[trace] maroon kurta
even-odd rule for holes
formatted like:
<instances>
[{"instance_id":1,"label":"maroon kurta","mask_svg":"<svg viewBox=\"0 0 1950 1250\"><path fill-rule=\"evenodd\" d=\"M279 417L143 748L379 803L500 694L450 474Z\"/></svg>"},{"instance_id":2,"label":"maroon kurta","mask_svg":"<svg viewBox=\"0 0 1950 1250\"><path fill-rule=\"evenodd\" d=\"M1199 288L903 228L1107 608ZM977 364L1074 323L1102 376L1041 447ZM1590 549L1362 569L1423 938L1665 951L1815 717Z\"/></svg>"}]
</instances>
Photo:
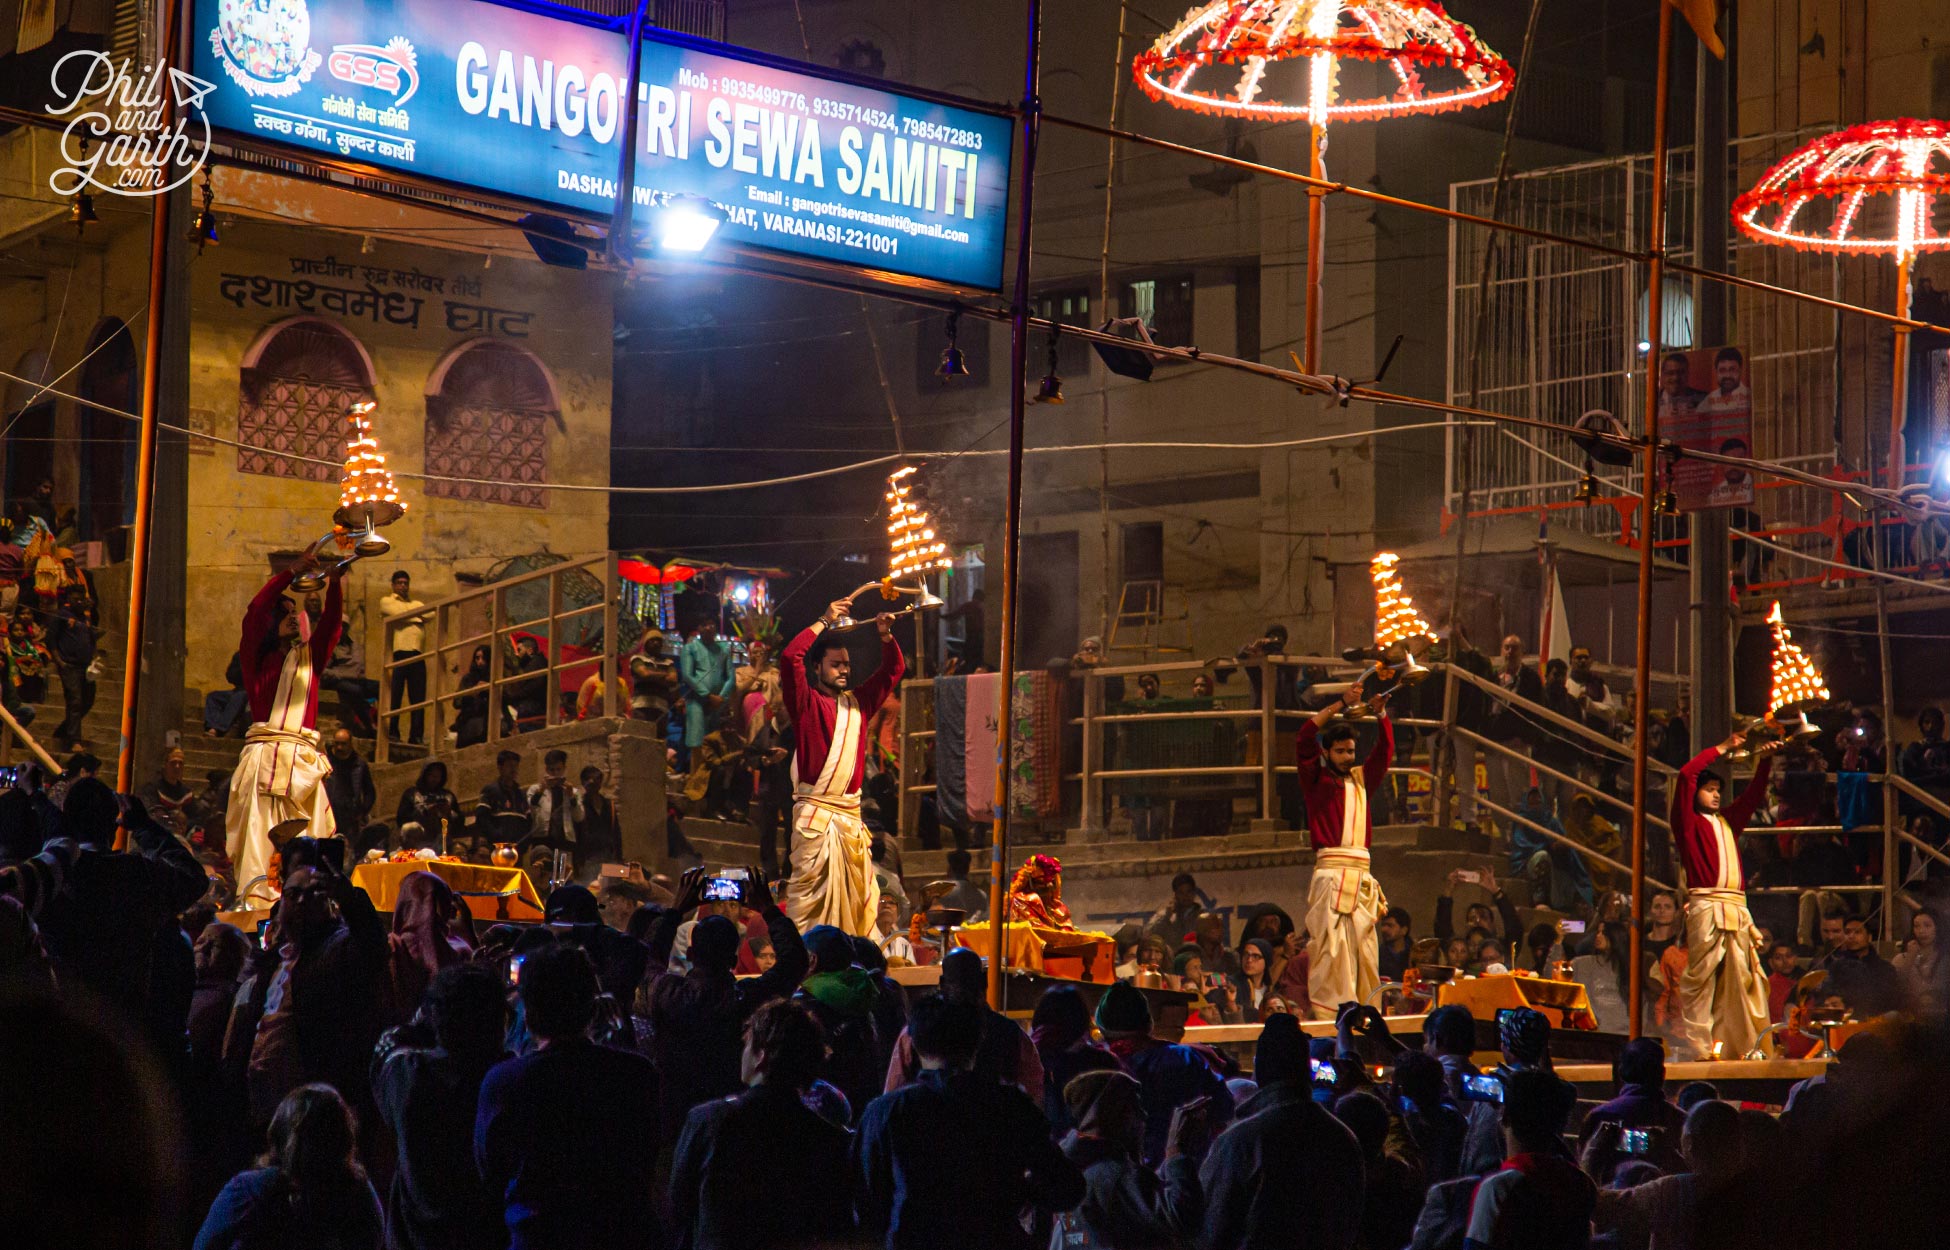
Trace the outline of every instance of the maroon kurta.
<instances>
[{"instance_id":1,"label":"maroon kurta","mask_svg":"<svg viewBox=\"0 0 1950 1250\"><path fill-rule=\"evenodd\" d=\"M1672 834L1691 889L1723 888L1744 891L1744 877L1735 846L1729 852L1730 863L1722 864L1721 839L1711 820L1696 809L1695 801L1700 776L1720 755L1720 747L1712 746L1698 754L1682 768L1674 783L1670 819ZM1743 833L1765 796L1772 763L1771 757L1762 757L1752 779L1737 799L1722 803L1720 814L1734 839Z\"/></svg>"},{"instance_id":2,"label":"maroon kurta","mask_svg":"<svg viewBox=\"0 0 1950 1250\"><path fill-rule=\"evenodd\" d=\"M1312 843L1317 850L1343 846L1346 800L1345 779L1327 767L1318 741L1320 726L1310 719L1300 727L1296 737L1296 750L1299 780L1304 798ZM1370 790L1385 780L1394 749L1392 722L1384 715L1379 721L1380 731L1378 741L1361 768L1362 781ZM1366 848L1371 840L1371 821L1359 833L1358 846Z\"/></svg>"},{"instance_id":3,"label":"maroon kurta","mask_svg":"<svg viewBox=\"0 0 1950 1250\"><path fill-rule=\"evenodd\" d=\"M805 659L824 627L816 625L799 633L785 648L780 662L780 680L785 701L792 718L796 744L796 778L809 782L819 776L831 748L838 712L837 698L824 693L808 676ZM891 637L883 640L881 664L871 677L852 690L863 722L860 747L846 791L851 794L859 793L864 781L864 763L869 741L863 727L895 689L905 672L903 651Z\"/></svg>"},{"instance_id":4,"label":"maroon kurta","mask_svg":"<svg viewBox=\"0 0 1950 1250\"><path fill-rule=\"evenodd\" d=\"M240 662L253 722L264 723L271 718L285 653L274 641L276 626L275 603L292 581L295 570L287 569L268 580L251 602L243 619L240 646ZM313 629L310 644L314 678L308 691L303 723L308 728L315 728L320 678L330 663L342 622L343 610L341 578L329 580L320 618Z\"/></svg>"}]
</instances>

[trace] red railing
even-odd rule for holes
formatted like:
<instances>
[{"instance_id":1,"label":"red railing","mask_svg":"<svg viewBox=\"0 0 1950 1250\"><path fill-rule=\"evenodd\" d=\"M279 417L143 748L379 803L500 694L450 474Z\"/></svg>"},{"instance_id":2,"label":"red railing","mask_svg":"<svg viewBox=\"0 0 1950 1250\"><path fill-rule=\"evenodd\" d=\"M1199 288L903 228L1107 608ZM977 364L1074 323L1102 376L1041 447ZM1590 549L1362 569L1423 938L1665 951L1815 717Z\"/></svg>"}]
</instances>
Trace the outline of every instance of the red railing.
<instances>
[{"instance_id":1,"label":"red railing","mask_svg":"<svg viewBox=\"0 0 1950 1250\"><path fill-rule=\"evenodd\" d=\"M1852 518L1845 507L1841 489L1826 492L1827 512L1817 524L1768 525L1757 535L1785 546L1793 546L1792 539L1819 536L1827 539L1827 560L1849 567L1823 569L1819 575L1747 583L1736 592L1751 597L1779 596L1783 591L1871 578L1871 570L1851 565L1848 550L1849 536L1876 525L1906 527L1909 522L1880 513L1875 520ZM1553 514L1589 508L1610 508L1617 516L1617 543L1628 549L1637 551L1645 500L1632 494L1601 495L1589 501L1571 500L1470 511L1470 519L1533 517L1544 523ZM1839 486L1872 483L1881 473L1836 467L1823 474ZM1756 494L1794 489L1812 489L1800 483L1778 480L1757 481ZM1689 547L1690 538L1654 539L1655 551ZM1922 573L1926 566L1913 562L1889 565L1885 571L1910 574ZM1919 481L1930 471L1926 465L1909 465L1905 478ZM1448 534L1457 516L1445 506L1441 520L1441 532ZM1868 549L1858 545L1864 555Z\"/></svg>"}]
</instances>

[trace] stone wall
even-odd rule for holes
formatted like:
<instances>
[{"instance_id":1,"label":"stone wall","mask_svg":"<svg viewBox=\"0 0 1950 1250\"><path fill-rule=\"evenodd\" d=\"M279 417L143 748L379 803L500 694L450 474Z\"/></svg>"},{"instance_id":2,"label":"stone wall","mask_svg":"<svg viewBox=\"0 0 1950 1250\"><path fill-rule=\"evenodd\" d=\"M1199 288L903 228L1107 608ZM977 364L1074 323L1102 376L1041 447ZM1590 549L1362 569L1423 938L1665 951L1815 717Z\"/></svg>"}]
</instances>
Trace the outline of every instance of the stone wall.
<instances>
[{"instance_id":1,"label":"stone wall","mask_svg":"<svg viewBox=\"0 0 1950 1250\"><path fill-rule=\"evenodd\" d=\"M607 277L508 261L486 269L480 256L262 222L240 222L193 266L191 426L201 432L236 440L245 403L239 375L281 325L303 318L350 335L373 378L373 432L410 510L386 531L392 551L356 564L346 578L348 622L375 672L381 635L377 604L395 570L412 573L416 597L430 601L457 593L456 574L485 574L510 556L546 551L573 558L607 549L608 499L602 491L564 489L608 485L612 314ZM219 679L236 642L240 614L279 556L306 547L329 529L339 493L337 472L320 481L241 470L239 448L200 439L190 443L188 685L200 689ZM539 505L435 496L421 479L430 436L444 419L435 394L458 352L485 341L528 353L545 376L552 411L542 423L545 477ZM447 656L448 669L464 667L465 655Z\"/></svg>"}]
</instances>

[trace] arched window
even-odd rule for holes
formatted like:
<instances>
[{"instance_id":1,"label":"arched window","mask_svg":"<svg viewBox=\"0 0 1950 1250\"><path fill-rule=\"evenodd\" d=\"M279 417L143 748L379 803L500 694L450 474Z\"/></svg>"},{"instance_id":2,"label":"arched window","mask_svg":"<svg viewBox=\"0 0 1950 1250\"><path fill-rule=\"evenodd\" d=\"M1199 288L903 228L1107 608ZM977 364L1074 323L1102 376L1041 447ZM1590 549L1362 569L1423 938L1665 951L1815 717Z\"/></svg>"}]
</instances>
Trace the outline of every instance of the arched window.
<instances>
[{"instance_id":1,"label":"arched window","mask_svg":"<svg viewBox=\"0 0 1950 1250\"><path fill-rule=\"evenodd\" d=\"M348 429L345 413L353 404L373 397L374 372L364 348L347 331L322 320L298 318L269 327L247 355L240 371L239 441L238 470L315 481L337 480Z\"/></svg>"},{"instance_id":2,"label":"arched window","mask_svg":"<svg viewBox=\"0 0 1950 1250\"><path fill-rule=\"evenodd\" d=\"M426 493L430 496L539 508L546 507L548 425L563 425L553 383L537 359L524 349L496 341L482 340L460 346L442 361L428 382L425 446Z\"/></svg>"},{"instance_id":3,"label":"arched window","mask_svg":"<svg viewBox=\"0 0 1950 1250\"><path fill-rule=\"evenodd\" d=\"M106 540L118 528L133 524L138 430L135 421L86 405L79 407L80 422L78 530L85 539ZM91 336L77 391L85 399L126 413L137 411L140 401L138 359L128 327L118 318L103 319Z\"/></svg>"}]
</instances>

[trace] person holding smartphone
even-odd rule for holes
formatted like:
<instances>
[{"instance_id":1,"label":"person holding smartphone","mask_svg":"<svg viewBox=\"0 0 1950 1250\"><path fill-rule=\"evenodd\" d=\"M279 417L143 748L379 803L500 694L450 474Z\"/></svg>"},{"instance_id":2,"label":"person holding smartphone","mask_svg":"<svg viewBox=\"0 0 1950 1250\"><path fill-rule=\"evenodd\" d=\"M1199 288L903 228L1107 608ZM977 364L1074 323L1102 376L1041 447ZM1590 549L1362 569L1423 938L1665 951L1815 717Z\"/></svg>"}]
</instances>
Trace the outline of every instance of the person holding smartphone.
<instances>
[{"instance_id":1,"label":"person holding smartphone","mask_svg":"<svg viewBox=\"0 0 1950 1250\"><path fill-rule=\"evenodd\" d=\"M1388 904L1369 869L1372 826L1368 792L1385 781L1394 750L1393 724L1386 715L1387 691L1368 702L1378 719L1379 735L1366 760L1357 766L1356 728L1338 716L1352 706L1350 689L1318 711L1298 730L1296 749L1299 779L1305 798L1309 830L1316 856L1304 926L1311 937L1308 992L1315 1018L1332 1019L1341 1002L1366 1003L1379 985L1377 923Z\"/></svg>"},{"instance_id":2,"label":"person holding smartphone","mask_svg":"<svg viewBox=\"0 0 1950 1250\"><path fill-rule=\"evenodd\" d=\"M1687 964L1679 989L1686 1029L1703 1052L1716 1045L1727 1058L1745 1057L1770 1024L1767 975L1761 963L1758 932L1748 906L1737 841L1765 798L1773 755L1785 745L1777 740L1757 748L1755 775L1737 799L1723 803L1727 779L1708 770L1720 756L1741 743L1738 734L1700 753L1683 768L1674 782L1670 824L1689 887L1685 909Z\"/></svg>"}]
</instances>

